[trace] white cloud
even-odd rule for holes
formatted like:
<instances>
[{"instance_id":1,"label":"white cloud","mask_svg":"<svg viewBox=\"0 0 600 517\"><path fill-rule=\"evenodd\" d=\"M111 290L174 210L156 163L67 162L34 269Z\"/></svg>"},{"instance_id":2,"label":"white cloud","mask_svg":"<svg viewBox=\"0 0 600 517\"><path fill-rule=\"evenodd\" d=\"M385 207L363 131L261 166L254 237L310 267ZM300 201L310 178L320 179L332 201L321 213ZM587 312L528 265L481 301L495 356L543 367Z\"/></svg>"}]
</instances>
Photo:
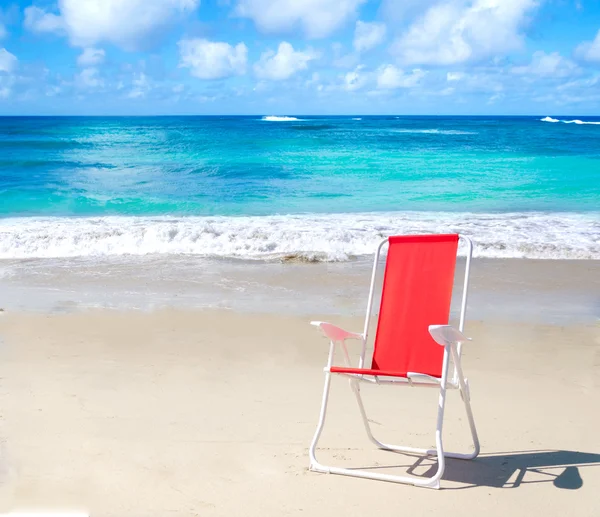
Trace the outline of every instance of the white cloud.
<instances>
[{"instance_id":1,"label":"white cloud","mask_svg":"<svg viewBox=\"0 0 600 517\"><path fill-rule=\"evenodd\" d=\"M505 94L501 92L502 93L497 93L490 96L487 102L488 106L489 105L496 103L498 100L502 100L505 96Z\"/></svg>"},{"instance_id":2,"label":"white cloud","mask_svg":"<svg viewBox=\"0 0 600 517\"><path fill-rule=\"evenodd\" d=\"M366 85L369 80L368 74L361 71L364 69L364 65L358 65L354 71L346 73L343 77L343 88L348 91L355 91L361 89Z\"/></svg>"},{"instance_id":3,"label":"white cloud","mask_svg":"<svg viewBox=\"0 0 600 517\"><path fill-rule=\"evenodd\" d=\"M409 88L416 86L426 74L426 72L420 69L415 69L410 72L412 73L407 73L393 65L382 65L377 71L377 87L380 89L386 89Z\"/></svg>"},{"instance_id":4,"label":"white cloud","mask_svg":"<svg viewBox=\"0 0 600 517\"><path fill-rule=\"evenodd\" d=\"M4 48L0 49L0 72L4 72L9 74L13 72L17 66L18 60L15 55L11 53Z\"/></svg>"},{"instance_id":5,"label":"white cloud","mask_svg":"<svg viewBox=\"0 0 600 517\"><path fill-rule=\"evenodd\" d=\"M42 9L34 6L31 6L24 9L24 26L29 30L33 32L61 32L64 27L62 18L56 14L48 13Z\"/></svg>"},{"instance_id":6,"label":"white cloud","mask_svg":"<svg viewBox=\"0 0 600 517\"><path fill-rule=\"evenodd\" d=\"M563 57L557 52L547 54L542 51L538 51L533 54L531 64L524 66L513 67L511 71L516 74L523 75L544 77L557 78L562 78L571 76L579 72L579 67L571 61Z\"/></svg>"},{"instance_id":7,"label":"white cloud","mask_svg":"<svg viewBox=\"0 0 600 517\"><path fill-rule=\"evenodd\" d=\"M150 89L150 84L148 78L144 72L140 72L133 77L132 84L133 88L127 95L128 98L140 98L145 96Z\"/></svg>"},{"instance_id":8,"label":"white cloud","mask_svg":"<svg viewBox=\"0 0 600 517\"><path fill-rule=\"evenodd\" d=\"M103 86L105 81L100 77L98 69L91 67L83 69L79 74L75 75L75 83L77 88L85 90L95 89Z\"/></svg>"},{"instance_id":9,"label":"white cloud","mask_svg":"<svg viewBox=\"0 0 600 517\"><path fill-rule=\"evenodd\" d=\"M87 47L102 42L109 42L127 50L135 50L149 42L164 28L180 14L191 11L198 7L200 0L58 0L59 16L34 6L25 9L25 26L35 32L66 32L72 45Z\"/></svg>"},{"instance_id":10,"label":"white cloud","mask_svg":"<svg viewBox=\"0 0 600 517\"><path fill-rule=\"evenodd\" d=\"M305 52L299 51L295 51L293 47L290 43L284 41L280 43L277 52L270 50L263 53L258 62L254 65L254 69L256 76L262 79L277 80L284 80L289 78L296 73L307 68L310 61L318 58L321 54L308 48Z\"/></svg>"},{"instance_id":11,"label":"white cloud","mask_svg":"<svg viewBox=\"0 0 600 517\"><path fill-rule=\"evenodd\" d=\"M576 56L584 60L594 62L600 62L600 29L593 41L586 41L580 44L577 48L575 52Z\"/></svg>"},{"instance_id":12,"label":"white cloud","mask_svg":"<svg viewBox=\"0 0 600 517\"><path fill-rule=\"evenodd\" d=\"M385 38L386 32L386 24L373 22L371 23L359 21L356 24L353 44L355 49L359 52L369 50L382 43Z\"/></svg>"},{"instance_id":13,"label":"white cloud","mask_svg":"<svg viewBox=\"0 0 600 517\"><path fill-rule=\"evenodd\" d=\"M205 39L185 39L178 42L180 57L180 67L189 68L192 75L201 79L217 79L244 74L246 70L247 60L247 46L243 43L239 43L235 47L225 42L212 42Z\"/></svg>"},{"instance_id":14,"label":"white cloud","mask_svg":"<svg viewBox=\"0 0 600 517\"><path fill-rule=\"evenodd\" d=\"M91 66L100 64L104 61L105 57L105 52L103 49L99 49L90 47L84 49L81 55L77 59L77 64L80 66Z\"/></svg>"},{"instance_id":15,"label":"white cloud","mask_svg":"<svg viewBox=\"0 0 600 517\"><path fill-rule=\"evenodd\" d=\"M526 23L528 14L538 5L538 0L445 0L430 7L421 18L412 25L395 43L392 50L401 62L408 64L446 65L481 59L520 49L523 44L522 28Z\"/></svg>"},{"instance_id":16,"label":"white cloud","mask_svg":"<svg viewBox=\"0 0 600 517\"><path fill-rule=\"evenodd\" d=\"M465 74L461 72L448 72L446 76L446 80L449 82L458 81L462 80L465 76Z\"/></svg>"},{"instance_id":17,"label":"white cloud","mask_svg":"<svg viewBox=\"0 0 600 517\"><path fill-rule=\"evenodd\" d=\"M313 72L312 77L304 82L305 87L313 87L318 90L316 91L322 90L323 86L321 83L321 77L319 73L317 72Z\"/></svg>"},{"instance_id":18,"label":"white cloud","mask_svg":"<svg viewBox=\"0 0 600 517\"><path fill-rule=\"evenodd\" d=\"M556 88L558 91L562 91L572 89L578 89L587 90L600 84L600 75L591 77L569 81L561 85Z\"/></svg>"},{"instance_id":19,"label":"white cloud","mask_svg":"<svg viewBox=\"0 0 600 517\"><path fill-rule=\"evenodd\" d=\"M300 27L309 38L319 38L326 37L339 28L349 19L355 16L358 7L367 0L239 0L235 13L239 16L252 19L261 31L270 32L293 32Z\"/></svg>"}]
</instances>

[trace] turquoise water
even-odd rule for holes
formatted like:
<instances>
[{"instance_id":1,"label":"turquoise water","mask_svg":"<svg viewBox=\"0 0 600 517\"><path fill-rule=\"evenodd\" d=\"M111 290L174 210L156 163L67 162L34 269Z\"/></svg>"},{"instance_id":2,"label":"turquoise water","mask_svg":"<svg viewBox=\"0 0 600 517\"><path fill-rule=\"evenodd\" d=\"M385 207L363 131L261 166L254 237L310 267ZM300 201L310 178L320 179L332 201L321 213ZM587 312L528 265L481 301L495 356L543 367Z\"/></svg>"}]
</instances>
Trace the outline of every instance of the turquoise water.
<instances>
[{"instance_id":1,"label":"turquoise water","mask_svg":"<svg viewBox=\"0 0 600 517\"><path fill-rule=\"evenodd\" d=\"M0 118L0 258L46 257L167 253L259 258L296 253L340 260L372 250L373 239L389 233L420 231L462 231L480 239L482 255L554 258L600 258L600 119L521 117L299 117L295 118L257 117L28 117Z\"/></svg>"}]
</instances>

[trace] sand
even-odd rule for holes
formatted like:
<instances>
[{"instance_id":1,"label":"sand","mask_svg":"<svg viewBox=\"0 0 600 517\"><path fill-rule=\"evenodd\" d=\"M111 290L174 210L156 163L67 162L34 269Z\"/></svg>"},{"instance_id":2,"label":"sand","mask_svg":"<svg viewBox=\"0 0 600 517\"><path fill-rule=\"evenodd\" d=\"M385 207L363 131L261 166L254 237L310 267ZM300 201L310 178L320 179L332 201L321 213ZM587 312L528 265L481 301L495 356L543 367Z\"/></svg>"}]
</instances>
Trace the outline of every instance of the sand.
<instances>
[{"instance_id":1,"label":"sand","mask_svg":"<svg viewBox=\"0 0 600 517\"><path fill-rule=\"evenodd\" d=\"M307 322L310 317L178 309L146 312L101 310L67 314L0 313L0 511L25 508L85 510L96 516L291 515L494 515L600 516L600 338L596 324L557 325L516 321L472 322L466 331L475 338L464 351L464 369L471 382L473 408L482 444L482 454L475 462L448 461L441 491L309 472L307 449L316 426L328 343ZM322 441L321 459L345 466L373 466L395 472L410 469L421 475L431 467L433 461L376 450L365 437L347 381L338 378L333 386L331 409ZM384 440L430 447L433 443L437 394L433 391L369 385L363 391L375 428ZM451 391L445 431L446 448L468 447L468 439L458 393ZM360 319L333 317L334 322L360 331Z\"/></svg>"}]
</instances>

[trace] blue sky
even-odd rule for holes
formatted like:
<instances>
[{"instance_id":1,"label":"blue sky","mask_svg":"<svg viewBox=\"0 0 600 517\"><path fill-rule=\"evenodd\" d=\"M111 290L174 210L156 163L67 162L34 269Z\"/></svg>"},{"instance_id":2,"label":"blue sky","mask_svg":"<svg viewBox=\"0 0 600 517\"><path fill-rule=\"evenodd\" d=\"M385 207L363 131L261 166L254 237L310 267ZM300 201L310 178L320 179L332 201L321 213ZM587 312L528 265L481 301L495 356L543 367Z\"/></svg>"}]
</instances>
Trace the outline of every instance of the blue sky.
<instances>
[{"instance_id":1,"label":"blue sky","mask_svg":"<svg viewBox=\"0 0 600 517\"><path fill-rule=\"evenodd\" d=\"M600 3L596 0L35 0L21 1L0 0L0 114L382 114L495 114L586 115L600 114Z\"/></svg>"}]
</instances>

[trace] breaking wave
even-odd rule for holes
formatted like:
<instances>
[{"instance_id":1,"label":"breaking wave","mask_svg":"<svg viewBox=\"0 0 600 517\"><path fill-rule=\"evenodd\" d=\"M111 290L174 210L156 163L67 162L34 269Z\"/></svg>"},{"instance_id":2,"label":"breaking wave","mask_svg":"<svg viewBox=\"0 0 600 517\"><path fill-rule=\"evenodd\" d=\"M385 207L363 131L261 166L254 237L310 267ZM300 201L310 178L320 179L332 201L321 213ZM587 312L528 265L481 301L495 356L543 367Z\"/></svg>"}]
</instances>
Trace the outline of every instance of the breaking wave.
<instances>
[{"instance_id":1,"label":"breaking wave","mask_svg":"<svg viewBox=\"0 0 600 517\"><path fill-rule=\"evenodd\" d=\"M287 121L299 121L304 119L299 119L295 117L283 116L263 116L261 120L264 121L278 122Z\"/></svg>"},{"instance_id":2,"label":"breaking wave","mask_svg":"<svg viewBox=\"0 0 600 517\"><path fill-rule=\"evenodd\" d=\"M555 119L551 117L548 116L541 119L540 120L544 122L558 123L561 122L566 124L589 125L600 125L600 121L583 121L578 119L570 120L563 120Z\"/></svg>"},{"instance_id":3,"label":"breaking wave","mask_svg":"<svg viewBox=\"0 0 600 517\"><path fill-rule=\"evenodd\" d=\"M475 243L475 255L482 257L561 259L600 259L600 213L577 214L567 213L511 213L497 214L401 212L397 213L382 213L233 217L124 217L70 218L14 218L0 219L0 259L162 255L180 255L267 260L304 261L345 261L354 257L371 254L380 239L395 234L460 232L472 237Z\"/></svg>"}]
</instances>

